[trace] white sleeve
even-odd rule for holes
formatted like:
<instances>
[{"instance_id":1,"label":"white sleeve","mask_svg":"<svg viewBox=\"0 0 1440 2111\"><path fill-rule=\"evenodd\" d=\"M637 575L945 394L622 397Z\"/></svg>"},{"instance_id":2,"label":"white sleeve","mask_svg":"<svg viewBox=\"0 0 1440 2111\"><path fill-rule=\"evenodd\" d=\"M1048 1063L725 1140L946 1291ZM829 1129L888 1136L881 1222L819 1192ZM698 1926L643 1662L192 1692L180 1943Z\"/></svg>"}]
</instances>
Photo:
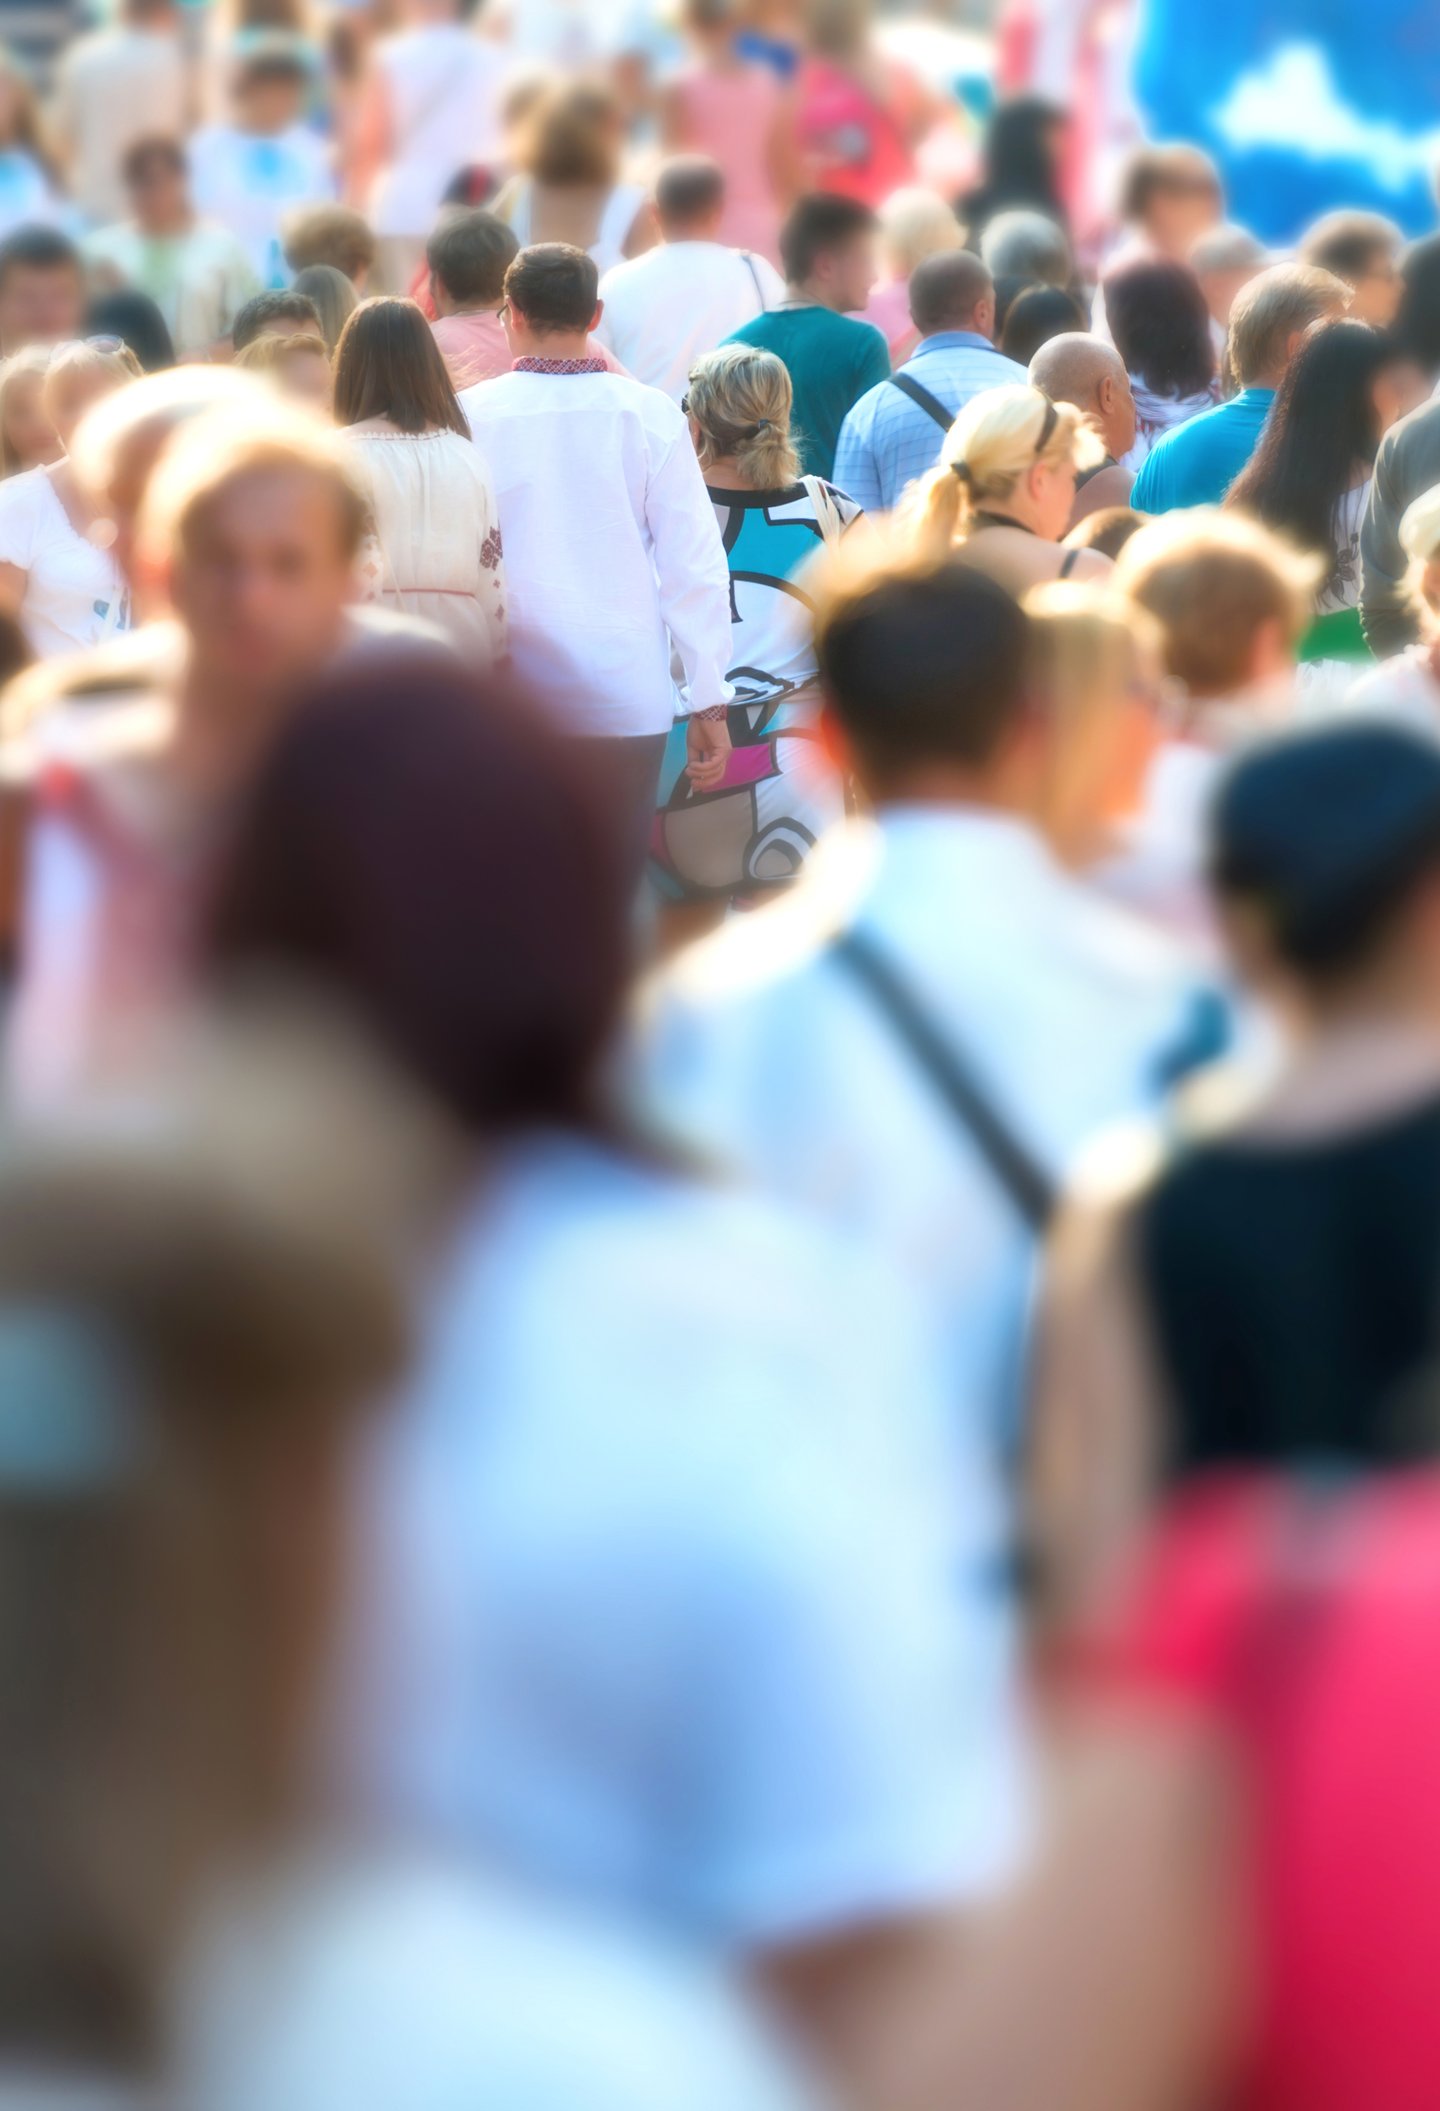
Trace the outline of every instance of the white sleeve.
<instances>
[{"instance_id":1,"label":"white sleeve","mask_svg":"<svg viewBox=\"0 0 1440 2111\"><path fill-rule=\"evenodd\" d=\"M35 559L38 525L41 517L38 501L40 495L34 481L41 471L32 471L0 484L0 562L28 572Z\"/></svg>"},{"instance_id":2,"label":"white sleeve","mask_svg":"<svg viewBox=\"0 0 1440 2111\"><path fill-rule=\"evenodd\" d=\"M715 512L687 432L681 430L648 482L645 514L652 541L662 612L685 675L679 712L682 716L731 702L734 692L726 677L732 650L729 572Z\"/></svg>"}]
</instances>

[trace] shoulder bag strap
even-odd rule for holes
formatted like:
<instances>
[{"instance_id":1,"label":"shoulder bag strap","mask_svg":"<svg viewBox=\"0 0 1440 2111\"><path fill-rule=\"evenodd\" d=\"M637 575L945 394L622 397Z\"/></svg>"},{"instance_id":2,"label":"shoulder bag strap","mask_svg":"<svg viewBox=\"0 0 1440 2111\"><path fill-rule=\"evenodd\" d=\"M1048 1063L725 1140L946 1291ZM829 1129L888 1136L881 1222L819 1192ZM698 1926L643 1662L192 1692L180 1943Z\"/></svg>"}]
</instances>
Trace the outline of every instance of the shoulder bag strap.
<instances>
[{"instance_id":1,"label":"shoulder bag strap","mask_svg":"<svg viewBox=\"0 0 1440 2111\"><path fill-rule=\"evenodd\" d=\"M752 280L759 305L760 314L768 313L768 302L753 253L747 250L737 252L746 267Z\"/></svg>"},{"instance_id":2,"label":"shoulder bag strap","mask_svg":"<svg viewBox=\"0 0 1440 2111\"><path fill-rule=\"evenodd\" d=\"M831 949L845 970L866 990L983 1157L1028 1227L1038 1235L1044 1232L1054 1214L1058 1199L1056 1184L1017 1135L972 1068L964 1051L939 1029L874 940L856 929L838 937Z\"/></svg>"},{"instance_id":3,"label":"shoulder bag strap","mask_svg":"<svg viewBox=\"0 0 1440 2111\"><path fill-rule=\"evenodd\" d=\"M925 412L947 433L954 422L955 415L951 412L928 390L903 371L889 375L889 383Z\"/></svg>"}]
</instances>

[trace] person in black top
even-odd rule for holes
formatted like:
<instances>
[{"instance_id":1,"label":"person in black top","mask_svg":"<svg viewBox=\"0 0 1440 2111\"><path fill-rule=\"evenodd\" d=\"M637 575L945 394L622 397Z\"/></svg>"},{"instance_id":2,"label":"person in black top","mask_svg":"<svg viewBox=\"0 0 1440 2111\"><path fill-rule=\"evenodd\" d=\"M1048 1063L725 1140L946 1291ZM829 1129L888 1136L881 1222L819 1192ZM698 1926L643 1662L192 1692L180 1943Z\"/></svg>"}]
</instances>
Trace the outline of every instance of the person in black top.
<instances>
[{"instance_id":1,"label":"person in black top","mask_svg":"<svg viewBox=\"0 0 1440 2111\"><path fill-rule=\"evenodd\" d=\"M1401 726L1357 719L1307 728L1250 751L1222 784L1211 818L1211 878L1233 962L1280 1030L1283 1055L1264 1083L1215 1080L1149 1176L1075 1201L1053 1247L1031 1457L1033 1519L1049 1581L1063 1611L1092 1608L1157 1490L1172 1478L1204 1470L1307 1462L1365 1470L1433 1452L1440 1433L1440 746Z\"/></svg>"}]
</instances>

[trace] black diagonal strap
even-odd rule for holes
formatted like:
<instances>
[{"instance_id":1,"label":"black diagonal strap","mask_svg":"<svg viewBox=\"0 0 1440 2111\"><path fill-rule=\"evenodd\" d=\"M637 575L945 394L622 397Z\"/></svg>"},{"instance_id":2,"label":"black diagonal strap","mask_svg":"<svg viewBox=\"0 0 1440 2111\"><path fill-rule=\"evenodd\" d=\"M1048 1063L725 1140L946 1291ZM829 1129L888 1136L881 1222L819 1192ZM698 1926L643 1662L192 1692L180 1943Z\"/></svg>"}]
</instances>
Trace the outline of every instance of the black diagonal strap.
<instances>
[{"instance_id":1,"label":"black diagonal strap","mask_svg":"<svg viewBox=\"0 0 1440 2111\"><path fill-rule=\"evenodd\" d=\"M1056 1184L1020 1139L951 1035L941 1032L874 940L856 929L836 938L831 951L853 978L865 988L981 1154L1028 1227L1042 1235L1054 1215L1058 1198Z\"/></svg>"},{"instance_id":2,"label":"black diagonal strap","mask_svg":"<svg viewBox=\"0 0 1440 2111\"><path fill-rule=\"evenodd\" d=\"M925 412L947 433L954 422L955 416L939 399L910 376L903 371L889 375L889 383Z\"/></svg>"}]
</instances>

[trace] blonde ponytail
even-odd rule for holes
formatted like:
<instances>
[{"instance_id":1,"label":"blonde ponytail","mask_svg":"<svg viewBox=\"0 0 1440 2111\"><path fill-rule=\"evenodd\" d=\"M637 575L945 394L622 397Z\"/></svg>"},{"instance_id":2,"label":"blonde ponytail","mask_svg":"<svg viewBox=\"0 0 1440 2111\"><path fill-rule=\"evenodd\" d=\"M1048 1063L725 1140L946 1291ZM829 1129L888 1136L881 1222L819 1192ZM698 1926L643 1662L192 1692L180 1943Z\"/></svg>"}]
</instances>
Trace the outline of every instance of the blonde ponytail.
<instances>
[{"instance_id":1,"label":"blonde ponytail","mask_svg":"<svg viewBox=\"0 0 1440 2111\"><path fill-rule=\"evenodd\" d=\"M1055 468L1070 462L1078 469L1095 465L1103 458L1103 444L1084 424L1080 412L1068 404L1055 404L1029 384L1011 384L981 393L961 410L944 441L939 467L914 487L906 509L916 547L936 556L972 533L975 515L989 505L1004 505L1031 467L1040 461Z\"/></svg>"},{"instance_id":2,"label":"blonde ponytail","mask_svg":"<svg viewBox=\"0 0 1440 2111\"><path fill-rule=\"evenodd\" d=\"M788 370L773 353L739 344L723 346L701 358L689 378L688 411L700 431L699 456L702 469L719 459L733 459L747 486L760 491L782 490L796 483L801 465L789 431L794 396Z\"/></svg>"}]
</instances>

